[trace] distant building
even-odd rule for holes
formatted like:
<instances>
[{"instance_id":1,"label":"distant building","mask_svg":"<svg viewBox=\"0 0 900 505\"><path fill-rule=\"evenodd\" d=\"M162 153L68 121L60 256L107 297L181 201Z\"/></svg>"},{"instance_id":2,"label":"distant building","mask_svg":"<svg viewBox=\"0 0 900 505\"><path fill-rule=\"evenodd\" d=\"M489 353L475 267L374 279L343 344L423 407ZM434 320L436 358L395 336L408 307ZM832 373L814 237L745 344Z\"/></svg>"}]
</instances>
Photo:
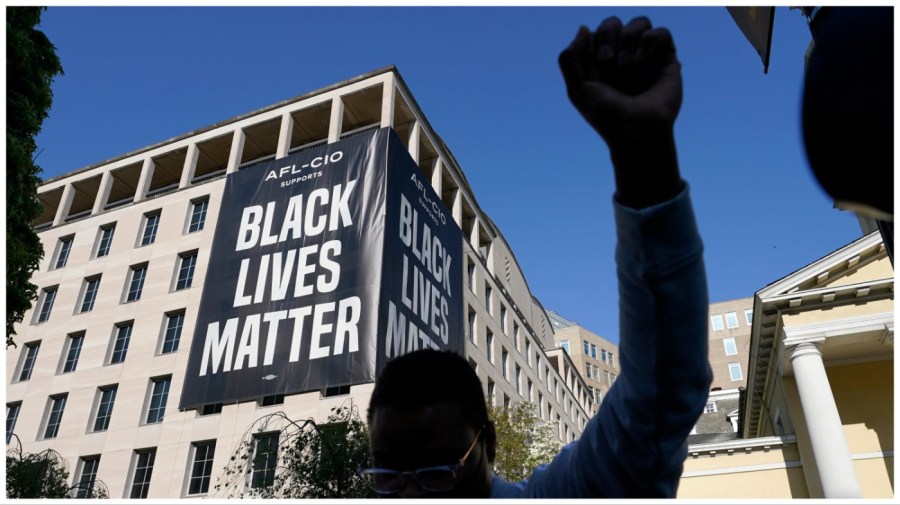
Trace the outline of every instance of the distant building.
<instances>
[{"instance_id":1,"label":"distant building","mask_svg":"<svg viewBox=\"0 0 900 505\"><path fill-rule=\"evenodd\" d=\"M594 412L598 409L603 399L614 383L620 372L618 361L618 346L599 336L574 322L567 319L552 310L547 311L553 329L556 347L563 349L570 357L575 367L584 379L595 400Z\"/></svg>"},{"instance_id":2,"label":"distant building","mask_svg":"<svg viewBox=\"0 0 900 505\"><path fill-rule=\"evenodd\" d=\"M711 384L711 391L721 391L735 389L745 386L753 313L753 297L712 303L709 307L709 359L713 374L713 380Z\"/></svg>"}]
</instances>

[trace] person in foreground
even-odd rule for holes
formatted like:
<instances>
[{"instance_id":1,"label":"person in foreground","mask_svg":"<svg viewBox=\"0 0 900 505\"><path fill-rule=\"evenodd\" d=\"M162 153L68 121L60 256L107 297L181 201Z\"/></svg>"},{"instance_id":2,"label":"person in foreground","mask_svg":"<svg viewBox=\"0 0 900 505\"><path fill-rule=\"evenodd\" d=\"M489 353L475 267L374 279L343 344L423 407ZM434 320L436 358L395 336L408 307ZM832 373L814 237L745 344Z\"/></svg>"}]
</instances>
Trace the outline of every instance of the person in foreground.
<instances>
[{"instance_id":1,"label":"person in foreground","mask_svg":"<svg viewBox=\"0 0 900 505\"><path fill-rule=\"evenodd\" d=\"M669 31L653 27L647 18L637 18L624 25L615 17L606 19L594 33L581 26L572 44L560 54L559 62L571 102L608 145L614 168L616 189L613 206L617 228L616 256L620 302L620 377L578 440L563 448L551 463L536 469L528 480L512 484L492 473L497 437L487 415L481 382L465 359L449 352L417 351L391 361L376 382L368 413L372 467L358 470L378 494L402 497L562 498L675 497L686 453L686 438L705 406L711 377L707 348L707 288L700 240L685 182L680 178L673 132L682 97L680 67Z\"/></svg>"}]
</instances>

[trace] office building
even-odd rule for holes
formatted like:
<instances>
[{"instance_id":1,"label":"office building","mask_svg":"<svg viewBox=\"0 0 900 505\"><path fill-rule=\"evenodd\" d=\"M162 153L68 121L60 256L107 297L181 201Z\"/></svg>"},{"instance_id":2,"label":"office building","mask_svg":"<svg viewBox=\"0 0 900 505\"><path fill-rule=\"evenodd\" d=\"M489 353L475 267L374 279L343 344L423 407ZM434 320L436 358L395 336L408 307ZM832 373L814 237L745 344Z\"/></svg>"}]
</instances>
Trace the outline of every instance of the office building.
<instances>
[{"instance_id":1,"label":"office building","mask_svg":"<svg viewBox=\"0 0 900 505\"><path fill-rule=\"evenodd\" d=\"M566 318L551 310L547 312L554 329L555 345L566 352L585 381L595 400L594 406L595 412L599 407L600 403L614 383L620 371L618 364L618 346L588 330L577 323Z\"/></svg>"}]
</instances>

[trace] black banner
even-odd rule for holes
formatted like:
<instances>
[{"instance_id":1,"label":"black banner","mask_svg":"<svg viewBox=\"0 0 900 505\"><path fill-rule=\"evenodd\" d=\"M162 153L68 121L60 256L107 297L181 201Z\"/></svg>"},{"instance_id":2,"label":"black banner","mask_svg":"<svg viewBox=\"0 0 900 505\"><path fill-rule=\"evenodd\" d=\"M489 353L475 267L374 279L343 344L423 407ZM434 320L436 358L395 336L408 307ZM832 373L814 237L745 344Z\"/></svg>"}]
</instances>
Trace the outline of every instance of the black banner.
<instances>
[{"instance_id":1,"label":"black banner","mask_svg":"<svg viewBox=\"0 0 900 505\"><path fill-rule=\"evenodd\" d=\"M462 352L461 232L390 127L362 133L338 142L302 151L228 175L201 299L180 405L184 409L217 402L227 403L373 381L386 360L415 348L434 347ZM423 205L435 203L427 212Z\"/></svg>"}]
</instances>

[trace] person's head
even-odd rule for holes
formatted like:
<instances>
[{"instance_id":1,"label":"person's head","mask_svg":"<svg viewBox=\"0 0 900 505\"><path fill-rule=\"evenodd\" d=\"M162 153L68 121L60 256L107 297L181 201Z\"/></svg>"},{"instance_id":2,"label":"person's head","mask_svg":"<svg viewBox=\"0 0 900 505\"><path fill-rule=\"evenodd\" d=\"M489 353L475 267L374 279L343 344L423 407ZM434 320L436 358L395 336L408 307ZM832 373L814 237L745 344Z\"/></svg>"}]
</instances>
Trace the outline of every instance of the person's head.
<instances>
[{"instance_id":1,"label":"person's head","mask_svg":"<svg viewBox=\"0 0 900 505\"><path fill-rule=\"evenodd\" d=\"M394 495L401 497L489 497L491 473L496 447L496 437L493 424L489 419L481 383L475 372L465 359L453 352L430 350L418 350L399 357L387 364L375 384L368 412L372 468L388 470L368 476L383 485L401 484ZM390 471L407 472L399 476ZM414 471L431 468L435 471ZM454 470L452 476L446 469Z\"/></svg>"}]
</instances>

